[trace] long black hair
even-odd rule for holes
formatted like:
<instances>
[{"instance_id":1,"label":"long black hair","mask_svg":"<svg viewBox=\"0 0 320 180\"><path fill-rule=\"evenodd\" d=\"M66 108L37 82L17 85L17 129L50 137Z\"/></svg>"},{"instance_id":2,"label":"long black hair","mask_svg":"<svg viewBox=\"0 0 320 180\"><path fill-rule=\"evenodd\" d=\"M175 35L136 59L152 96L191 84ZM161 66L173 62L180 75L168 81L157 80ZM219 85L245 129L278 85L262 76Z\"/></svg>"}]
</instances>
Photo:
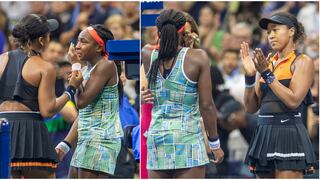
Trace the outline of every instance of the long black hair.
<instances>
[{"instance_id":1,"label":"long black hair","mask_svg":"<svg viewBox=\"0 0 320 180\"><path fill-rule=\"evenodd\" d=\"M102 25L101 24L97 24L95 25L91 25L96 31L98 35L102 38L105 44L106 45L109 40L114 40L114 37L111 31ZM117 69L117 73L118 77L119 80L117 85L119 94L119 105L123 104L122 103L123 95L123 87L122 82L120 76L122 71L121 66L121 62L119 61L114 61L116 65ZM103 55L103 52L101 52L101 55Z\"/></svg>"},{"instance_id":2,"label":"long black hair","mask_svg":"<svg viewBox=\"0 0 320 180\"><path fill-rule=\"evenodd\" d=\"M162 11L156 21L158 32L160 39L160 45L159 49L158 58L155 62L153 62L150 69L149 84L149 85L155 83L158 70L159 69L160 61L167 61L171 59L176 55L178 48L179 43L179 39L178 30L184 26L186 22L186 19L183 13L172 9L168 9L170 10L166 10Z\"/></svg>"}]
</instances>

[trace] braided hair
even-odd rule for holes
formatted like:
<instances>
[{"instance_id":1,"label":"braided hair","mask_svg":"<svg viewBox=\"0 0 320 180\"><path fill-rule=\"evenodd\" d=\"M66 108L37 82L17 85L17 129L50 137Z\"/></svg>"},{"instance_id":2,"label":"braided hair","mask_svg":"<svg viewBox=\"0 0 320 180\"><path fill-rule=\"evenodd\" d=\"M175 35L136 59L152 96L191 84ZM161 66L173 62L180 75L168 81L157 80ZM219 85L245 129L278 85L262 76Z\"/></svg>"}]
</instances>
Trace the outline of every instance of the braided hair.
<instances>
[{"instance_id":1,"label":"braided hair","mask_svg":"<svg viewBox=\"0 0 320 180\"><path fill-rule=\"evenodd\" d=\"M98 25L94 25L90 26L93 27L97 33L103 40L105 44L106 45L109 40L114 40L114 37L110 30L106 28L102 25L100 24L96 24ZM119 61L114 61L114 64L115 62L117 68L117 72L118 78L119 80L117 85L119 94L119 105L123 104L122 103L123 95L123 87L120 76L122 71L121 66L121 62ZM103 52L101 52L101 55L103 55Z\"/></svg>"},{"instance_id":2,"label":"braided hair","mask_svg":"<svg viewBox=\"0 0 320 180\"><path fill-rule=\"evenodd\" d=\"M173 58L176 54L178 50L179 40L178 30L184 26L186 22L186 19L183 13L172 9L168 9L161 12L159 16L156 21L156 25L158 30L158 32L160 39L160 45L159 50L158 57L156 61L152 63L150 70L149 82L149 86L155 83L158 70L159 69L160 61L167 61Z\"/></svg>"}]
</instances>

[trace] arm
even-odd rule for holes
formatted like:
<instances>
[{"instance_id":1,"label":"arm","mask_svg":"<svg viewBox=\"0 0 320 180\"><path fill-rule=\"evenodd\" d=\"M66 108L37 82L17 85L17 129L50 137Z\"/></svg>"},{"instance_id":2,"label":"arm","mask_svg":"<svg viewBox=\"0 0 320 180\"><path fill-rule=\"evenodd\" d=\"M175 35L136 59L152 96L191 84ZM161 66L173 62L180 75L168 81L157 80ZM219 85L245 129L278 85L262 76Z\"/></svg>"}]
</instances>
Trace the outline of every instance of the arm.
<instances>
[{"instance_id":1,"label":"arm","mask_svg":"<svg viewBox=\"0 0 320 180\"><path fill-rule=\"evenodd\" d=\"M212 138L216 138L218 136L217 129L217 111L213 101L211 90L212 89L212 85L210 79L210 67L209 60L207 55L204 51L200 51L202 52L198 54L199 59L201 59L201 61L199 61L200 67L199 73L200 71L200 73L198 81L199 101L200 111L205 126L207 130L208 135Z\"/></svg>"},{"instance_id":2,"label":"arm","mask_svg":"<svg viewBox=\"0 0 320 180\"><path fill-rule=\"evenodd\" d=\"M65 155L70 151L71 147L76 145L78 135L77 131L78 127L78 117L74 122L68 134L64 140L65 141L60 142L55 148L55 150L58 156L60 161L62 161ZM68 145L69 144L71 145Z\"/></svg>"},{"instance_id":3,"label":"arm","mask_svg":"<svg viewBox=\"0 0 320 180\"><path fill-rule=\"evenodd\" d=\"M43 64L43 66L41 70L41 78L38 90L38 99L40 112L42 116L46 118L50 118L61 110L69 99L68 95L64 94L57 98L55 96L55 83L56 74L55 69L53 65L49 63L45 63L47 64ZM70 80L70 85L76 88L77 88L82 81L83 79L80 71L74 71Z\"/></svg>"},{"instance_id":4,"label":"arm","mask_svg":"<svg viewBox=\"0 0 320 180\"><path fill-rule=\"evenodd\" d=\"M289 88L288 88L283 85L277 80L275 79L269 86L271 89L280 100L288 107L292 109L294 109L298 107L301 103L307 94L307 93L311 86L313 81L314 69L314 65L312 61L308 56L302 55L303 56L299 56L294 65L294 69L293 76L291 80Z\"/></svg>"},{"instance_id":5,"label":"arm","mask_svg":"<svg viewBox=\"0 0 320 180\"><path fill-rule=\"evenodd\" d=\"M64 106L60 112L60 113L63 117L66 122L69 123L73 123L76 119L78 115L78 112L75 106L72 101L68 101L66 105Z\"/></svg>"},{"instance_id":6,"label":"arm","mask_svg":"<svg viewBox=\"0 0 320 180\"><path fill-rule=\"evenodd\" d=\"M6 67L7 63L9 59L8 57L8 53L3 53L5 54L1 54L0 59L0 77L1 77Z\"/></svg>"},{"instance_id":7,"label":"arm","mask_svg":"<svg viewBox=\"0 0 320 180\"><path fill-rule=\"evenodd\" d=\"M256 82L254 86L252 85L246 85L244 97L244 103L246 112L253 113L257 112L259 109L261 104L260 99L260 87L259 82L260 76L257 76L255 82ZM240 54L243 67L245 74L246 82L247 80L248 79L253 78L256 76L256 72L255 65L249 53L249 47L248 43L244 42L241 45Z\"/></svg>"},{"instance_id":8,"label":"arm","mask_svg":"<svg viewBox=\"0 0 320 180\"><path fill-rule=\"evenodd\" d=\"M276 79L275 79L268 85L274 93L288 108L293 109L297 108L301 103L307 94L307 93L311 87L313 81L314 73L314 66L313 62L309 57L305 55L300 55L296 60L293 65L293 75L290 84L289 88L283 85ZM256 68L260 73L260 74L264 74L268 69L267 67L270 55L270 53L266 59L261 49L256 49L256 60L254 61ZM269 73L269 75L271 74L273 73Z\"/></svg>"},{"instance_id":9,"label":"arm","mask_svg":"<svg viewBox=\"0 0 320 180\"><path fill-rule=\"evenodd\" d=\"M245 111L249 113L253 113L257 112L260 108L261 104L260 97L260 86L259 82L260 76L259 74L256 78L256 83L254 87L246 87L245 90L244 97L244 101Z\"/></svg>"},{"instance_id":10,"label":"arm","mask_svg":"<svg viewBox=\"0 0 320 180\"><path fill-rule=\"evenodd\" d=\"M39 106L40 112L43 117L51 117L60 111L69 99L69 98L65 93L58 98L55 97L55 86L54 81L55 83L56 73L54 67L50 64L48 62L48 66L43 67L43 71L41 73L41 79L38 92L38 96Z\"/></svg>"},{"instance_id":11,"label":"arm","mask_svg":"<svg viewBox=\"0 0 320 180\"><path fill-rule=\"evenodd\" d=\"M148 44L144 46L141 51L141 61L144 68L144 72L147 73L149 71L151 62L151 58L152 50L149 48L151 48L149 44Z\"/></svg>"},{"instance_id":12,"label":"arm","mask_svg":"<svg viewBox=\"0 0 320 180\"><path fill-rule=\"evenodd\" d=\"M217 125L217 111L213 101L211 90L212 90L211 78L210 71L210 67L209 60L207 55L204 51L200 50L196 55L202 61L199 61L200 68L199 69L200 74L198 80L199 102L200 107L200 111L208 136L208 140L218 138ZM209 146L214 156L214 158L213 162L216 163L220 163L223 161L224 153L221 148L219 139L217 139L213 141L209 141ZM214 144L214 146L211 145Z\"/></svg>"},{"instance_id":13,"label":"arm","mask_svg":"<svg viewBox=\"0 0 320 180\"><path fill-rule=\"evenodd\" d=\"M85 107L93 101L96 97L102 90L107 83L112 77L115 73L116 74L114 62L108 61L99 61L94 70L92 70L89 80L86 83L83 89L83 91L78 94L77 105L78 108L81 109Z\"/></svg>"},{"instance_id":14,"label":"arm","mask_svg":"<svg viewBox=\"0 0 320 180\"><path fill-rule=\"evenodd\" d=\"M78 131L77 133L78 125L78 118L77 118L72 125L72 126L69 132L65 138L64 140L71 144L74 147L76 144L78 136Z\"/></svg>"}]
</instances>

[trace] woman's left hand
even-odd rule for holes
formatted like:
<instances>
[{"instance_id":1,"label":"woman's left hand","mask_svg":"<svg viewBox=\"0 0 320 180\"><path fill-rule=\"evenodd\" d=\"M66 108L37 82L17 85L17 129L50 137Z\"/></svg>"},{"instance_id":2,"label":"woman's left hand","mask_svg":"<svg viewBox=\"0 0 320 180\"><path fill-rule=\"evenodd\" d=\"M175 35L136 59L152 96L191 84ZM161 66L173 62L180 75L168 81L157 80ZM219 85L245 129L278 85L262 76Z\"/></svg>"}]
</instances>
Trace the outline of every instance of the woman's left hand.
<instances>
[{"instance_id":1,"label":"woman's left hand","mask_svg":"<svg viewBox=\"0 0 320 180\"><path fill-rule=\"evenodd\" d=\"M272 53L269 53L267 58L266 59L261 49L260 48L256 48L254 52L254 56L253 61L255 65L256 70L261 74L263 72L268 69L268 66L270 62L271 54Z\"/></svg>"},{"instance_id":2,"label":"woman's left hand","mask_svg":"<svg viewBox=\"0 0 320 180\"><path fill-rule=\"evenodd\" d=\"M196 33L185 32L185 34L183 38L184 42L184 45L185 47L194 48L194 44L198 43L200 42L199 37Z\"/></svg>"}]
</instances>

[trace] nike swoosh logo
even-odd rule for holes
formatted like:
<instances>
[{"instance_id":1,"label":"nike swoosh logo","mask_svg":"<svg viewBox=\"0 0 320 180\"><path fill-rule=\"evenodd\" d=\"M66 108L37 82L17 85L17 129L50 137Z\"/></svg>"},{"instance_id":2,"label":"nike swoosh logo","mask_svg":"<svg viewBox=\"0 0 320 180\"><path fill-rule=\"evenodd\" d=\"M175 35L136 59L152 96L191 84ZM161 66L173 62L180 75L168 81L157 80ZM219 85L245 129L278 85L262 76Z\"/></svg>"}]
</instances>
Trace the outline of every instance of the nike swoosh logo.
<instances>
[{"instance_id":1,"label":"nike swoosh logo","mask_svg":"<svg viewBox=\"0 0 320 180\"><path fill-rule=\"evenodd\" d=\"M281 120L281 124L282 123L289 121L291 119L284 119L286 120Z\"/></svg>"}]
</instances>

